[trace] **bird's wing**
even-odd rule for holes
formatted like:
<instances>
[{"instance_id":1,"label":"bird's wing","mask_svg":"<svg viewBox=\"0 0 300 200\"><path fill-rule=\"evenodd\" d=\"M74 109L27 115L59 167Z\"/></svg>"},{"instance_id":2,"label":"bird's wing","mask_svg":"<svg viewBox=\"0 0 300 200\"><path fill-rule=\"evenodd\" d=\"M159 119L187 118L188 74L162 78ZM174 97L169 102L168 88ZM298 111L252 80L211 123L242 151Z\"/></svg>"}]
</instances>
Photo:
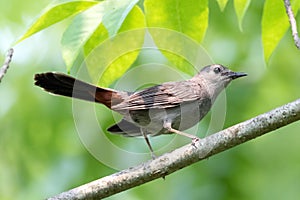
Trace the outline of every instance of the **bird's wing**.
<instances>
[{"instance_id":1,"label":"bird's wing","mask_svg":"<svg viewBox=\"0 0 300 200\"><path fill-rule=\"evenodd\" d=\"M181 82L174 82L166 83L145 89L146 90L139 91L132 94L126 99L122 102L112 107L113 110L121 111L122 110L140 110L157 108L160 109L169 108L177 106L182 103L198 100L201 95L200 95L203 91L200 85L194 83L189 81L185 81Z\"/></svg>"}]
</instances>

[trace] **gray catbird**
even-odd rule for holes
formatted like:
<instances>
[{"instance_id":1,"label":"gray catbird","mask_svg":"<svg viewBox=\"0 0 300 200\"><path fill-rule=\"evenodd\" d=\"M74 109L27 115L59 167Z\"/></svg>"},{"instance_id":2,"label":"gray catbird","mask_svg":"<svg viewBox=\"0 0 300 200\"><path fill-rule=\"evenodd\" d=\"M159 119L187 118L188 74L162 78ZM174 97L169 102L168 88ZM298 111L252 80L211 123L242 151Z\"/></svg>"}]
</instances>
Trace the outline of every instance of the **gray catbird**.
<instances>
[{"instance_id":1,"label":"gray catbird","mask_svg":"<svg viewBox=\"0 0 300 200\"><path fill-rule=\"evenodd\" d=\"M35 75L35 85L39 86L51 93L86 100L103 104L112 110L117 112L123 115L123 119L118 123L108 128L108 131L126 136L144 136L152 154L153 150L148 139L147 135L155 136L157 135L175 133L189 137L197 140L196 136L181 132L193 126L197 123L207 114L216 98L223 89L234 79L248 75L246 73L234 72L219 64L215 64L204 67L197 75L188 80L176 82L168 82L139 91L135 92L127 92L98 87L73 78L64 74L52 72L43 73Z\"/></svg>"}]
</instances>

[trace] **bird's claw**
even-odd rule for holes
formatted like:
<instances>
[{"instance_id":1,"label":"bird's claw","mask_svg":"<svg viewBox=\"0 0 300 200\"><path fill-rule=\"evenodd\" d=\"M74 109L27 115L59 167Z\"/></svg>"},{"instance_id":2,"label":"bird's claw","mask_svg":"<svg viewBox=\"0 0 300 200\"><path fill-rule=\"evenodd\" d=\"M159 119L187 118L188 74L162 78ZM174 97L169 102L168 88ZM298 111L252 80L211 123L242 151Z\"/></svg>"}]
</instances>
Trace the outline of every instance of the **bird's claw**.
<instances>
[{"instance_id":1,"label":"bird's claw","mask_svg":"<svg viewBox=\"0 0 300 200\"><path fill-rule=\"evenodd\" d=\"M196 143L200 141L200 138L196 137L192 139L192 143L191 143L193 147L195 147L197 149Z\"/></svg>"}]
</instances>

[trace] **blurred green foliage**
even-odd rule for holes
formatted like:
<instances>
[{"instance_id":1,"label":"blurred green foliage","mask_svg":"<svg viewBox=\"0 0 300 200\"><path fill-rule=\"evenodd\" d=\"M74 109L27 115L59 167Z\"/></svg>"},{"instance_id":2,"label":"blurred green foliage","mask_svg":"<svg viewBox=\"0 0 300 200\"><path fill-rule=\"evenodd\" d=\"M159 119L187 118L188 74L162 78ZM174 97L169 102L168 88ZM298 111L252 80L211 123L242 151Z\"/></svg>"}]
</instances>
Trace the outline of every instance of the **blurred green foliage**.
<instances>
[{"instance_id":1,"label":"blurred green foliage","mask_svg":"<svg viewBox=\"0 0 300 200\"><path fill-rule=\"evenodd\" d=\"M38 72L49 71L65 71L59 45L61 35L71 18L29 38L16 46L12 65L0 85L0 199L39 199L48 197L74 187L115 172L116 170L100 162L90 154L80 140L73 117L71 99L52 96L33 86L33 75ZM186 199L294 199L299 195L300 176L299 135L300 123L296 122L283 128L184 169L166 177L166 180L160 179L113 196L107 199ZM293 100L299 98L300 73L299 60L300 51L294 46L290 30L287 32L268 62L268 68L265 64L261 36L262 30L261 26L264 1L251 1L243 18L243 33L239 29L239 23L235 14L235 3L229 0L222 13L216 1L209 1L209 24L202 44L215 62L223 64L233 69L247 72L249 76L232 84L226 91L227 105L225 127L235 124ZM13 0L9 2L0 1L0 50L2 55L23 32L37 15L50 2L46 0L37 2L32 0L20 1ZM147 148L143 140L130 141L134 139L106 134L108 138L119 146L134 145L140 148ZM135 65L155 60L165 62L162 54L142 52ZM97 106L99 117L105 126L112 124L111 112L101 106ZM132 159L103 152L113 159L122 161ZM154 144L172 138L162 136L153 139ZM167 74L157 71L155 79L161 80ZM144 73L131 82L146 78ZM209 123L209 115L203 122ZM147 154L144 159L150 159ZM298 15L298 25L300 20Z\"/></svg>"}]
</instances>

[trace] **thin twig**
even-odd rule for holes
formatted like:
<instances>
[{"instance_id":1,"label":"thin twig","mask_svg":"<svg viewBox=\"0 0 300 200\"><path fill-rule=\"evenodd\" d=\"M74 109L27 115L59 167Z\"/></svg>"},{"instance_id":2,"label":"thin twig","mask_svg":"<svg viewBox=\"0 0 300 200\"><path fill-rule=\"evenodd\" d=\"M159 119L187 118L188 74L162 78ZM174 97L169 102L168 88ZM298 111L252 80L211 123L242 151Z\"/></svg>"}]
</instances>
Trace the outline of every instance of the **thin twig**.
<instances>
[{"instance_id":1,"label":"thin twig","mask_svg":"<svg viewBox=\"0 0 300 200\"><path fill-rule=\"evenodd\" d=\"M300 40L297 29L297 26L294 14L293 13L292 8L290 2L290 0L284 0L284 1L286 12L288 16L291 27L293 38L296 46L300 51Z\"/></svg>"},{"instance_id":2,"label":"thin twig","mask_svg":"<svg viewBox=\"0 0 300 200\"><path fill-rule=\"evenodd\" d=\"M8 51L5 61L3 65L0 69L0 83L6 73L8 69L12 59L13 53L14 52L13 48L10 48Z\"/></svg>"},{"instance_id":3,"label":"thin twig","mask_svg":"<svg viewBox=\"0 0 300 200\"><path fill-rule=\"evenodd\" d=\"M49 198L49 200L66 199L74 199L78 200L83 199L101 199L128 189L165 176L191 164L209 157L269 132L284 126L300 119L300 99L275 109L267 113L265 113L251 119L238 124L205 138L191 144L184 146L169 153L167 153L153 160L150 160L137 166L119 172L99 179L62 193L54 197Z\"/></svg>"}]
</instances>

